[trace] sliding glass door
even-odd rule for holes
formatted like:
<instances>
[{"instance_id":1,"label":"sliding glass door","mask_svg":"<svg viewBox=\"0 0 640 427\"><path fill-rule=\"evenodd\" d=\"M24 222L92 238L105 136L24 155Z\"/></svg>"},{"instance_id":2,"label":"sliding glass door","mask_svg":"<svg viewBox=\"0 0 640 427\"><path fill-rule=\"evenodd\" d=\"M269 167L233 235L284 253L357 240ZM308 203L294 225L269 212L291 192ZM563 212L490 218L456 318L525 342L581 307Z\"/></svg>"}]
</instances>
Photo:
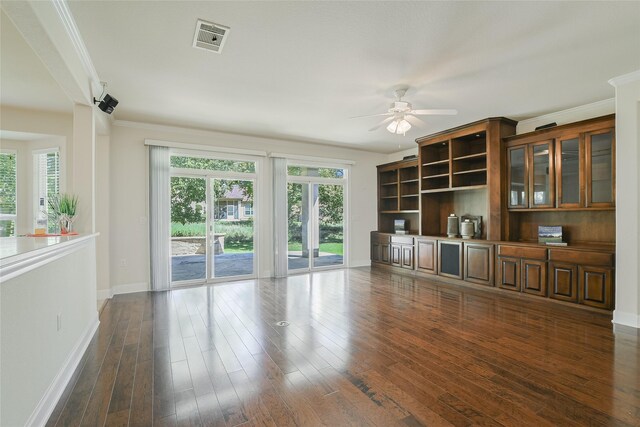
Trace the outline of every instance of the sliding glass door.
<instances>
[{"instance_id":1,"label":"sliding glass door","mask_svg":"<svg viewBox=\"0 0 640 427\"><path fill-rule=\"evenodd\" d=\"M289 182L287 186L289 219L288 226L288 268L290 272L299 272L322 268L339 267L345 265L345 198L344 169L338 169L289 166Z\"/></svg>"},{"instance_id":2,"label":"sliding glass door","mask_svg":"<svg viewBox=\"0 0 640 427\"><path fill-rule=\"evenodd\" d=\"M254 221L253 198L254 180L225 179L213 178L210 182L210 191L213 201L213 208L210 217L211 231L210 258L212 267L210 271L210 278L216 278L252 275L254 271Z\"/></svg>"},{"instance_id":3,"label":"sliding glass door","mask_svg":"<svg viewBox=\"0 0 640 427\"><path fill-rule=\"evenodd\" d=\"M171 275L172 285L184 285L225 279L255 277L256 266L255 245L256 230L254 224L255 212L255 162L239 161L181 156L171 156L171 163L171 267Z\"/></svg>"}]
</instances>

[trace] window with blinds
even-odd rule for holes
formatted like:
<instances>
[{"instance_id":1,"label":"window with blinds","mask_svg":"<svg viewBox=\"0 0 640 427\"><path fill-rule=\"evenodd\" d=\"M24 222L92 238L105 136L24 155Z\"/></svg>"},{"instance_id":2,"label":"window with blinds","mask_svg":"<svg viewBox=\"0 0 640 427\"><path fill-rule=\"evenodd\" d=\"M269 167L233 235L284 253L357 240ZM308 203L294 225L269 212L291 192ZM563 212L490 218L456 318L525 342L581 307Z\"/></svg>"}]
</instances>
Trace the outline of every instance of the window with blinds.
<instances>
[{"instance_id":1,"label":"window with blinds","mask_svg":"<svg viewBox=\"0 0 640 427\"><path fill-rule=\"evenodd\" d=\"M60 159L58 150L50 150L52 151L34 153L34 169L36 174L34 182L35 184L35 200L36 216L42 205L44 205L43 211L48 214L49 206L49 200L51 196L59 194L60 190ZM58 225L49 219L48 230L49 233L56 233Z\"/></svg>"},{"instance_id":2,"label":"window with blinds","mask_svg":"<svg viewBox=\"0 0 640 427\"><path fill-rule=\"evenodd\" d=\"M15 236L15 230L17 210L17 153L4 151L0 153L0 237L4 237Z\"/></svg>"}]
</instances>

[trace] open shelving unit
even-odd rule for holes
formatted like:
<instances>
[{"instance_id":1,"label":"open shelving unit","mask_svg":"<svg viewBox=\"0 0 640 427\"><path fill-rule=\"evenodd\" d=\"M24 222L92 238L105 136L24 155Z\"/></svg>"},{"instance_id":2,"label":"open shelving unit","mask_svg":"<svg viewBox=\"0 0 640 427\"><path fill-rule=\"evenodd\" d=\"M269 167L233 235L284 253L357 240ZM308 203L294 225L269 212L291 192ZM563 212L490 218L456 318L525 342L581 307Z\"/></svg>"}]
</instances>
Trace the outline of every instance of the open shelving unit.
<instances>
[{"instance_id":1,"label":"open shelving unit","mask_svg":"<svg viewBox=\"0 0 640 427\"><path fill-rule=\"evenodd\" d=\"M491 118L418 139L420 172L421 235L445 235L448 214L481 216L483 220L483 238L499 239L503 233L500 221L502 209L500 203L503 192L491 192L487 190L491 181L500 188L501 138L515 134L516 122L503 118Z\"/></svg>"},{"instance_id":2,"label":"open shelving unit","mask_svg":"<svg viewBox=\"0 0 640 427\"><path fill-rule=\"evenodd\" d=\"M393 232L395 219L403 219L409 221L409 228L417 233L419 228L420 188L420 182L418 166L418 162L415 158L378 166L378 229L387 232Z\"/></svg>"}]
</instances>

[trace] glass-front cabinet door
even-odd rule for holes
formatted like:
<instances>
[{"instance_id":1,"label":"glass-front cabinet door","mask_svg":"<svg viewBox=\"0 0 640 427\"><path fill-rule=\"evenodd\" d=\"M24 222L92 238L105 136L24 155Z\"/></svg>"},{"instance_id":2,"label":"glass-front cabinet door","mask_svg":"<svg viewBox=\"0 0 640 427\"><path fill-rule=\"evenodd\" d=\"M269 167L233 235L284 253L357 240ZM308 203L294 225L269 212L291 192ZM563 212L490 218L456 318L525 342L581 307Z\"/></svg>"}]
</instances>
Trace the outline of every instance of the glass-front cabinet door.
<instances>
[{"instance_id":1,"label":"glass-front cabinet door","mask_svg":"<svg viewBox=\"0 0 640 427\"><path fill-rule=\"evenodd\" d=\"M527 189L528 185L527 181L526 164L527 159L526 152L526 146L520 146L516 147L508 148L508 180L509 184L508 193L508 208L528 208L528 200Z\"/></svg>"},{"instance_id":2,"label":"glass-front cabinet door","mask_svg":"<svg viewBox=\"0 0 640 427\"><path fill-rule=\"evenodd\" d=\"M529 181L530 185L529 192L529 206L532 208L553 208L555 204L554 193L553 153L553 141L546 141L529 145Z\"/></svg>"},{"instance_id":3,"label":"glass-front cabinet door","mask_svg":"<svg viewBox=\"0 0 640 427\"><path fill-rule=\"evenodd\" d=\"M615 206L615 165L614 142L614 132L612 128L607 130L588 133L585 135L586 157L586 187L587 207L611 207Z\"/></svg>"},{"instance_id":4,"label":"glass-front cabinet door","mask_svg":"<svg viewBox=\"0 0 640 427\"><path fill-rule=\"evenodd\" d=\"M555 163L557 186L557 208L573 208L584 207L584 146L579 135L572 135L562 138L558 138L556 142Z\"/></svg>"}]
</instances>

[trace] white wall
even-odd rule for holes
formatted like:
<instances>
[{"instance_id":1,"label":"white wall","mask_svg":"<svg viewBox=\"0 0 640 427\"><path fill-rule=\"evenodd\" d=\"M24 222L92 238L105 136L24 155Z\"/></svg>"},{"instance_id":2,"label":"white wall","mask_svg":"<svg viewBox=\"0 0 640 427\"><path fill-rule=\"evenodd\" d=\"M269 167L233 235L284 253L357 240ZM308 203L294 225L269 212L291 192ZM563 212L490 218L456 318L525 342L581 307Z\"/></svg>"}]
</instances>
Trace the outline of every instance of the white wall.
<instances>
[{"instance_id":1,"label":"white wall","mask_svg":"<svg viewBox=\"0 0 640 427\"><path fill-rule=\"evenodd\" d=\"M96 201L95 205L96 213L96 231L100 233L97 239L97 295L99 301L110 297L111 293L110 238L110 137L105 135L96 137Z\"/></svg>"},{"instance_id":2,"label":"white wall","mask_svg":"<svg viewBox=\"0 0 640 427\"><path fill-rule=\"evenodd\" d=\"M351 167L350 184L350 228L349 245L351 266L369 265L369 231L376 229L376 165L386 162L386 155L375 153L329 146L246 136L172 127L115 122L112 129L110 167L111 173L110 192L111 281L114 288L137 289L140 285L148 286L149 281L148 186L148 149L144 144L145 139L151 139L232 148L237 148L338 159L351 160L357 162ZM270 277L273 271L272 202L271 184L272 176L270 162L266 158L259 177L260 185L261 217L258 223L259 231L259 261L258 272L260 277Z\"/></svg>"},{"instance_id":3,"label":"white wall","mask_svg":"<svg viewBox=\"0 0 640 427\"><path fill-rule=\"evenodd\" d=\"M616 89L616 255L616 305L613 318L614 323L640 328L640 174L638 170L640 162L640 70L634 73L616 78L610 82Z\"/></svg>"},{"instance_id":4,"label":"white wall","mask_svg":"<svg viewBox=\"0 0 640 427\"><path fill-rule=\"evenodd\" d=\"M96 258L94 239L76 243L70 253L62 250L62 258L48 257L45 264L16 277L2 281L0 289L0 326L1 330L0 385L0 426L24 426L33 413L35 425L44 425L46 418L57 401L98 324L96 304L95 262ZM58 314L61 320L58 330Z\"/></svg>"}]
</instances>

